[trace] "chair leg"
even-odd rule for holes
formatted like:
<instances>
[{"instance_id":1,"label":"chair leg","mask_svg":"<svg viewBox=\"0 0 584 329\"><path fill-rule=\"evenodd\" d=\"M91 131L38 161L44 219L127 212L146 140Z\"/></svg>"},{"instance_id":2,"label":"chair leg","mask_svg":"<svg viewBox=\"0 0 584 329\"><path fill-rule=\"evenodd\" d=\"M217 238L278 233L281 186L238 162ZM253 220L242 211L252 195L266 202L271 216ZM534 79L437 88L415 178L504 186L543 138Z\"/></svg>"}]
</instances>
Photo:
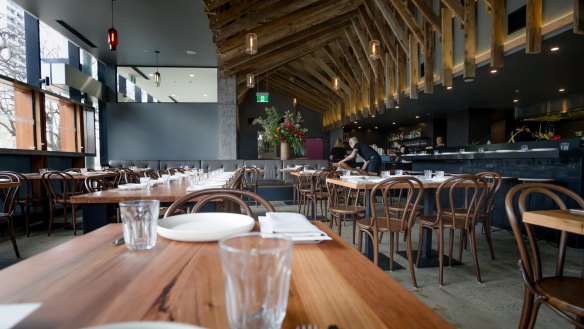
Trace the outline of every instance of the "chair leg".
<instances>
[{"instance_id":1,"label":"chair leg","mask_svg":"<svg viewBox=\"0 0 584 329\"><path fill-rule=\"evenodd\" d=\"M466 244L467 237L466 230L462 229L461 232L460 238L459 255L459 262L462 262L462 258L463 248Z\"/></svg>"},{"instance_id":2,"label":"chair leg","mask_svg":"<svg viewBox=\"0 0 584 329\"><path fill-rule=\"evenodd\" d=\"M27 204L21 204L21 213L24 213L25 220L25 224L26 236L28 237L30 236L29 217L29 205Z\"/></svg>"},{"instance_id":3,"label":"chair leg","mask_svg":"<svg viewBox=\"0 0 584 329\"><path fill-rule=\"evenodd\" d=\"M416 268L418 268L421 255L422 251L422 245L423 233L424 227L421 225L419 225L419 231L418 248L416 260Z\"/></svg>"},{"instance_id":4,"label":"chair leg","mask_svg":"<svg viewBox=\"0 0 584 329\"><path fill-rule=\"evenodd\" d=\"M76 205L74 204L72 204L72 220L74 236L76 236Z\"/></svg>"},{"instance_id":5,"label":"chair leg","mask_svg":"<svg viewBox=\"0 0 584 329\"><path fill-rule=\"evenodd\" d=\"M520 321L518 328L520 329L524 329L528 328L529 323L533 310L534 296L527 287L526 285L524 288L524 294L522 310Z\"/></svg>"},{"instance_id":6,"label":"chair leg","mask_svg":"<svg viewBox=\"0 0 584 329\"><path fill-rule=\"evenodd\" d=\"M353 227L352 232L353 230L352 239L352 243L355 244L355 234L357 221L355 218L353 221Z\"/></svg>"},{"instance_id":7,"label":"chair leg","mask_svg":"<svg viewBox=\"0 0 584 329\"><path fill-rule=\"evenodd\" d=\"M449 232L449 267L452 267L452 260L454 241L455 237L455 233L454 229L450 229Z\"/></svg>"},{"instance_id":8,"label":"chair leg","mask_svg":"<svg viewBox=\"0 0 584 329\"><path fill-rule=\"evenodd\" d=\"M440 286L443 286L443 266L444 244L444 230L442 226L439 227L438 236L438 244L439 251L438 249L439 265L439 282Z\"/></svg>"},{"instance_id":9,"label":"chair leg","mask_svg":"<svg viewBox=\"0 0 584 329\"><path fill-rule=\"evenodd\" d=\"M375 265L378 265L378 257L379 253L378 248L378 232L374 231L372 233L373 244L374 262Z\"/></svg>"},{"instance_id":10,"label":"chair leg","mask_svg":"<svg viewBox=\"0 0 584 329\"><path fill-rule=\"evenodd\" d=\"M394 244L394 239L395 237L393 232L391 232L389 233L390 237L389 245L390 249L389 251L390 255L390 272L393 272L393 268Z\"/></svg>"},{"instance_id":11,"label":"chair leg","mask_svg":"<svg viewBox=\"0 0 584 329\"><path fill-rule=\"evenodd\" d=\"M477 276L477 280L478 282L482 282L481 278L479 265L478 260L477 248L476 243L476 234L474 224L470 229L469 239L470 239L471 252L475 269Z\"/></svg>"},{"instance_id":12,"label":"chair leg","mask_svg":"<svg viewBox=\"0 0 584 329\"><path fill-rule=\"evenodd\" d=\"M488 216L484 219L483 223L483 227L485 234L486 239L488 244L489 250L491 257L492 260L496 260L495 259L494 251L491 238L491 234L490 220Z\"/></svg>"},{"instance_id":13,"label":"chair leg","mask_svg":"<svg viewBox=\"0 0 584 329\"><path fill-rule=\"evenodd\" d=\"M411 276L412 284L416 289L417 287L417 283L415 275L415 271L413 267L412 247L411 244L411 234L410 230L409 230L404 233L406 240L406 252Z\"/></svg>"},{"instance_id":14,"label":"chair leg","mask_svg":"<svg viewBox=\"0 0 584 329\"><path fill-rule=\"evenodd\" d=\"M338 228L338 235L341 236L341 232L342 226L341 227L342 219L343 219L342 215L339 215L337 224Z\"/></svg>"},{"instance_id":15,"label":"chair leg","mask_svg":"<svg viewBox=\"0 0 584 329\"><path fill-rule=\"evenodd\" d=\"M12 218L10 216L9 219L7 223L8 226L7 231L8 229L8 234L12 242L15 253L17 258L20 258L20 256L14 233L13 222Z\"/></svg>"},{"instance_id":16,"label":"chair leg","mask_svg":"<svg viewBox=\"0 0 584 329\"><path fill-rule=\"evenodd\" d=\"M49 209L49 221L48 236L52 235L51 234L54 218L54 211L55 203L54 205L51 201Z\"/></svg>"},{"instance_id":17,"label":"chair leg","mask_svg":"<svg viewBox=\"0 0 584 329\"><path fill-rule=\"evenodd\" d=\"M364 232L360 229L359 228L358 235L358 243L357 248L360 253L362 253L362 244L363 236Z\"/></svg>"},{"instance_id":18,"label":"chair leg","mask_svg":"<svg viewBox=\"0 0 584 329\"><path fill-rule=\"evenodd\" d=\"M542 302L540 299L536 299L533 309L531 312L530 320L528 326L529 329L530 329L534 328L538 313L540 307Z\"/></svg>"}]
</instances>

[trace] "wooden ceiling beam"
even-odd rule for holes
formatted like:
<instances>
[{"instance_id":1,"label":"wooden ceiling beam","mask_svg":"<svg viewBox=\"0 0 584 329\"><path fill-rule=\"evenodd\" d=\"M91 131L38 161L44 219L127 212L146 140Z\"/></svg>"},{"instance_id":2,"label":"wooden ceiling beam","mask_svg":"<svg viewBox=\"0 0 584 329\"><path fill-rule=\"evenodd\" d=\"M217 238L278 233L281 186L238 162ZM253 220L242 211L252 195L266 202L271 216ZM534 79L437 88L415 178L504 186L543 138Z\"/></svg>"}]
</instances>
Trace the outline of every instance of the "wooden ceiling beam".
<instances>
[{"instance_id":1,"label":"wooden ceiling beam","mask_svg":"<svg viewBox=\"0 0 584 329\"><path fill-rule=\"evenodd\" d=\"M264 4L263 8L256 8L255 3L254 6L253 20L250 16L249 12L239 18L235 21L228 25L220 28L216 37L220 45L227 39L236 35L250 32L261 26L281 17L282 17L302 8L317 2L319 0L299 0L291 1L285 0L273 1L264 1L266 0L260 2Z\"/></svg>"},{"instance_id":2,"label":"wooden ceiling beam","mask_svg":"<svg viewBox=\"0 0 584 329\"><path fill-rule=\"evenodd\" d=\"M441 36L442 40L442 47L441 51L442 53L442 74L443 86L450 89L453 85L453 31L452 10L445 6L442 10L442 32Z\"/></svg>"},{"instance_id":3,"label":"wooden ceiling beam","mask_svg":"<svg viewBox=\"0 0 584 329\"><path fill-rule=\"evenodd\" d=\"M333 104L339 99L337 93L331 93L328 89L322 88L322 86L312 80L307 78L294 75L289 70L284 68L280 68L275 75L284 80L287 80L290 84L302 89L307 92L314 94L316 98L321 98L328 103Z\"/></svg>"},{"instance_id":4,"label":"wooden ceiling beam","mask_svg":"<svg viewBox=\"0 0 584 329\"><path fill-rule=\"evenodd\" d=\"M431 24L435 32L441 33L441 21L439 15L436 14L432 8L431 4L423 0L410 0L418 9L426 20Z\"/></svg>"},{"instance_id":5,"label":"wooden ceiling beam","mask_svg":"<svg viewBox=\"0 0 584 329\"><path fill-rule=\"evenodd\" d=\"M264 9L269 6L269 2L258 0L250 0L248 1L244 1L222 12L215 15L213 19L210 20L210 25L212 29L219 29L229 24L230 25L237 24L245 19L248 26L251 22L249 16L252 10L255 12L259 10ZM255 14L254 17L255 20Z\"/></svg>"},{"instance_id":6,"label":"wooden ceiling beam","mask_svg":"<svg viewBox=\"0 0 584 329\"><path fill-rule=\"evenodd\" d=\"M369 55L368 51L369 45L368 39L365 35L363 30L356 19L352 19L352 24L353 30L357 36L360 44L361 44L364 56L369 64L369 68L373 69L374 74L374 78L377 79L377 67L378 63L372 59ZM368 79L367 78L368 82L372 79ZM371 76L370 72L368 75Z\"/></svg>"},{"instance_id":7,"label":"wooden ceiling beam","mask_svg":"<svg viewBox=\"0 0 584 329\"><path fill-rule=\"evenodd\" d=\"M412 13L403 2L399 1L391 1L392 4L404 21L406 25L414 36L417 41L420 45L423 45L424 41L422 30L416 19Z\"/></svg>"},{"instance_id":8,"label":"wooden ceiling beam","mask_svg":"<svg viewBox=\"0 0 584 329\"><path fill-rule=\"evenodd\" d=\"M334 51L341 53L345 59L353 75L354 80L357 81L357 78L361 75L361 71L355 59L349 50L349 46L345 44L345 40L346 39L342 38L332 43Z\"/></svg>"},{"instance_id":9,"label":"wooden ceiling beam","mask_svg":"<svg viewBox=\"0 0 584 329\"><path fill-rule=\"evenodd\" d=\"M414 35L410 33L410 47L409 51L410 51L409 63L410 89L410 99L418 99L418 70L419 62L418 47L418 43Z\"/></svg>"},{"instance_id":10,"label":"wooden ceiling beam","mask_svg":"<svg viewBox=\"0 0 584 329\"><path fill-rule=\"evenodd\" d=\"M213 12L223 6L230 2L232 0L204 0L203 4L207 10L207 12Z\"/></svg>"},{"instance_id":11,"label":"wooden ceiling beam","mask_svg":"<svg viewBox=\"0 0 584 329\"><path fill-rule=\"evenodd\" d=\"M490 64L491 68L502 68L504 64L504 56L505 22L505 0L492 0L491 5L492 24L491 35L491 55Z\"/></svg>"},{"instance_id":12,"label":"wooden ceiling beam","mask_svg":"<svg viewBox=\"0 0 584 329\"><path fill-rule=\"evenodd\" d=\"M318 24L349 12L355 10L361 0L324 0L318 2L313 5L305 7L290 14L277 19L254 30L258 37L258 48L260 52L262 47L278 40L286 38L294 34ZM220 52L223 54L232 49L236 49L236 52L240 51L244 51L245 45L243 36L240 38L231 38L225 41L219 48Z\"/></svg>"},{"instance_id":13,"label":"wooden ceiling beam","mask_svg":"<svg viewBox=\"0 0 584 329\"><path fill-rule=\"evenodd\" d=\"M381 11L382 15L394 34L397 38L398 42L408 57L409 42L407 34L403 27L392 12L388 4L383 0L374 0L375 3L378 9Z\"/></svg>"},{"instance_id":14,"label":"wooden ceiling beam","mask_svg":"<svg viewBox=\"0 0 584 329\"><path fill-rule=\"evenodd\" d=\"M476 76L476 62L477 36L476 13L476 0L464 0L464 50L463 81L473 81Z\"/></svg>"},{"instance_id":15,"label":"wooden ceiling beam","mask_svg":"<svg viewBox=\"0 0 584 329\"><path fill-rule=\"evenodd\" d=\"M284 73L294 77L300 80L311 89L320 94L325 95L335 101L341 97L337 93L331 92L331 90L326 86L317 81L305 71L302 65L298 62L293 62L280 69Z\"/></svg>"},{"instance_id":16,"label":"wooden ceiling beam","mask_svg":"<svg viewBox=\"0 0 584 329\"><path fill-rule=\"evenodd\" d=\"M327 110L327 105L317 99L315 99L309 94L299 91L292 91L287 84L279 80L275 80L272 86L275 90L291 97L296 97L298 102L299 103L304 105L311 109L316 111L322 113Z\"/></svg>"},{"instance_id":17,"label":"wooden ceiling beam","mask_svg":"<svg viewBox=\"0 0 584 329\"><path fill-rule=\"evenodd\" d=\"M317 65L322 70L328 75L328 80L330 84L331 79L337 74L319 57L314 55L314 53L312 53L307 55L309 59L310 57ZM345 83L343 79L341 79L340 84L341 89L347 94L347 95L351 93L350 91L350 87Z\"/></svg>"},{"instance_id":18,"label":"wooden ceiling beam","mask_svg":"<svg viewBox=\"0 0 584 329\"><path fill-rule=\"evenodd\" d=\"M395 62L396 57L395 50L395 42L394 38L391 34L389 29L385 27L383 22L379 14L381 12L371 5L370 0L366 0L364 3L365 12L369 18L374 24L378 34L381 38L385 47L385 50L389 52L391 57L391 60Z\"/></svg>"},{"instance_id":19,"label":"wooden ceiling beam","mask_svg":"<svg viewBox=\"0 0 584 329\"><path fill-rule=\"evenodd\" d=\"M435 44L435 33L430 23L426 22L424 25L424 92L429 94L434 92L434 66Z\"/></svg>"},{"instance_id":20,"label":"wooden ceiling beam","mask_svg":"<svg viewBox=\"0 0 584 329\"><path fill-rule=\"evenodd\" d=\"M312 67L311 62L312 57L306 56L304 57L299 59L299 63L303 66L305 71L306 71L315 78L322 83L325 87L329 88L332 92L336 93L339 91L334 90L330 80L319 72L319 71ZM346 91L343 87L341 90Z\"/></svg>"},{"instance_id":21,"label":"wooden ceiling beam","mask_svg":"<svg viewBox=\"0 0 584 329\"><path fill-rule=\"evenodd\" d=\"M360 6L359 9L357 19L360 25L364 27L364 28L367 33L364 37L368 36L369 40L378 40L384 41L380 37L379 33L375 29L372 23L372 19L369 18L363 6ZM385 68L385 57L380 55L379 59ZM367 51L370 51L368 42L366 41ZM378 50L380 54L384 51L381 49ZM359 37L360 42L362 37ZM375 66L377 70L377 63ZM369 58L369 53L367 53L367 54Z\"/></svg>"},{"instance_id":22,"label":"wooden ceiling beam","mask_svg":"<svg viewBox=\"0 0 584 329\"><path fill-rule=\"evenodd\" d=\"M325 101L314 94L307 91L295 85L291 85L287 79L283 78L275 77L277 78L272 79L271 83L272 87L276 85L286 89L291 97L295 97L304 101L310 102L312 104L319 104L316 107L320 109L324 109L336 103L334 102Z\"/></svg>"},{"instance_id":23,"label":"wooden ceiling beam","mask_svg":"<svg viewBox=\"0 0 584 329\"><path fill-rule=\"evenodd\" d=\"M449 8L454 15L463 22L465 14L464 13L464 7L459 0L441 0L442 3L448 8Z\"/></svg>"},{"instance_id":24,"label":"wooden ceiling beam","mask_svg":"<svg viewBox=\"0 0 584 329\"><path fill-rule=\"evenodd\" d=\"M347 38L359 65L362 73L369 82L370 77L369 74L369 67L366 59L365 59L361 48L354 39L352 32L348 27L345 31L346 38ZM357 80L359 80L359 76L357 76Z\"/></svg>"},{"instance_id":25,"label":"wooden ceiling beam","mask_svg":"<svg viewBox=\"0 0 584 329\"><path fill-rule=\"evenodd\" d=\"M574 0L574 6L573 13L574 11L573 28L573 32L577 34L584 34L584 0Z\"/></svg>"},{"instance_id":26,"label":"wooden ceiling beam","mask_svg":"<svg viewBox=\"0 0 584 329\"><path fill-rule=\"evenodd\" d=\"M542 0L527 0L526 7L526 41L525 52L528 54L537 54L541 52L541 42L542 38L541 34L542 16Z\"/></svg>"},{"instance_id":27,"label":"wooden ceiling beam","mask_svg":"<svg viewBox=\"0 0 584 329\"><path fill-rule=\"evenodd\" d=\"M263 47L257 54L253 56L253 61L260 61L267 57L271 56L274 51L281 49L291 50L290 46L294 44L302 44L310 41L316 36L331 32L336 32L340 34L340 32L350 21L355 14L354 12L350 12L333 19L319 24L310 29L307 29L283 39L277 41ZM250 57L251 56L244 52L237 53L234 51L230 51L223 55L223 68L226 70L233 70L238 71L237 67L249 61Z\"/></svg>"},{"instance_id":28,"label":"wooden ceiling beam","mask_svg":"<svg viewBox=\"0 0 584 329\"><path fill-rule=\"evenodd\" d=\"M353 77L349 71L345 66L340 57L343 54L336 53L340 55L336 57L335 53L331 47L331 44L324 46L323 51L329 58L333 63L346 81L348 82L351 87L351 89L356 88L357 84Z\"/></svg>"}]
</instances>

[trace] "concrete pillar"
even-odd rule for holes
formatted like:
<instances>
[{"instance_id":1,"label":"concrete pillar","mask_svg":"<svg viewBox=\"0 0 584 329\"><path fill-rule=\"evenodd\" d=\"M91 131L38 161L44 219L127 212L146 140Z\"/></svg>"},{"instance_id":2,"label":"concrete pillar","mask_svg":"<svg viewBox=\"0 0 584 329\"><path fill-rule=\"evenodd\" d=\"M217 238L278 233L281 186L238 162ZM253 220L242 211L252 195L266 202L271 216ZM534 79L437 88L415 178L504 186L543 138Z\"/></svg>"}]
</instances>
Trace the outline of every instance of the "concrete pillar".
<instances>
[{"instance_id":1,"label":"concrete pillar","mask_svg":"<svg viewBox=\"0 0 584 329\"><path fill-rule=\"evenodd\" d=\"M218 69L218 138L219 142L218 157L219 160L229 160L237 158L237 114L236 91L236 80L235 76L231 77L224 77L222 72Z\"/></svg>"}]
</instances>

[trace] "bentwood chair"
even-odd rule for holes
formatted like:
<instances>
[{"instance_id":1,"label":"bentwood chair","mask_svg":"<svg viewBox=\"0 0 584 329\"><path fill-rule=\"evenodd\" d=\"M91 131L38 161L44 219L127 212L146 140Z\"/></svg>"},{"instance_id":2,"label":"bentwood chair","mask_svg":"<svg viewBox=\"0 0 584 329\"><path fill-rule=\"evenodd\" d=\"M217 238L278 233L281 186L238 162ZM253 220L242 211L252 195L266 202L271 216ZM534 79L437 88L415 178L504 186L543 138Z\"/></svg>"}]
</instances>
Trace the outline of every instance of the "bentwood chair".
<instances>
[{"instance_id":1,"label":"bentwood chair","mask_svg":"<svg viewBox=\"0 0 584 329\"><path fill-rule=\"evenodd\" d=\"M0 173L1 174L9 174L18 176L19 180L21 184L19 193L19 197L17 198L16 202L20 207L20 213L24 216L25 222L25 228L27 237L30 236L30 213L35 204L40 204L40 200L33 197L31 180L30 182L27 177L21 173L17 172L9 171L4 171Z\"/></svg>"},{"instance_id":2,"label":"bentwood chair","mask_svg":"<svg viewBox=\"0 0 584 329\"><path fill-rule=\"evenodd\" d=\"M477 282L482 282L479 268L477 252L475 228L479 212L482 208L485 200L486 190L486 182L481 178L474 175L462 175L450 177L440 184L436 191L436 203L437 209L435 215L421 216L419 221L420 225L419 234L418 250L421 250L424 229L428 229L435 233L438 237L439 279L440 285L443 285L444 249L445 231L449 231L449 265L452 266L452 255L454 243L454 235L455 231L459 231L460 235L459 258L462 258L463 240L468 233L471 246L471 253L477 277ZM417 254L416 267L419 264L421 252Z\"/></svg>"},{"instance_id":3,"label":"bentwood chair","mask_svg":"<svg viewBox=\"0 0 584 329\"><path fill-rule=\"evenodd\" d=\"M332 172L328 170L319 170L311 175L310 184L310 192L305 193L306 203L307 207L305 208L307 212L311 204L313 215L313 220L317 220L318 205L320 205L321 213L324 216L326 216L327 211L326 209L329 195L327 190L326 183L326 179Z\"/></svg>"},{"instance_id":4,"label":"bentwood chair","mask_svg":"<svg viewBox=\"0 0 584 329\"><path fill-rule=\"evenodd\" d=\"M379 237L381 233L388 233L390 237L389 241L390 259L390 271L393 271L394 243L399 241L399 233L404 233L406 244L406 250L413 287L417 287L417 283L414 270L411 241L411 231L417 215L419 211L418 207L423 195L423 185L417 178L413 177L402 176L387 179L374 186L370 193L371 207L372 217L358 220L357 225L359 230L358 241L358 249L362 251L362 246L363 234L367 234L373 241L374 264L378 264ZM376 196L381 193L381 204L383 212L379 213L376 202Z\"/></svg>"},{"instance_id":5,"label":"bentwood chair","mask_svg":"<svg viewBox=\"0 0 584 329\"><path fill-rule=\"evenodd\" d=\"M49 196L50 211L49 228L48 235L51 235L54 219L54 214L56 206L60 203L63 207L64 215L64 222L67 226L67 206L70 205L72 209L72 223L74 234L76 236L76 205L70 202L70 198L75 195L81 194L82 192L78 190L78 185L74 178L69 173L53 171L43 174L42 179L43 184Z\"/></svg>"},{"instance_id":6,"label":"bentwood chair","mask_svg":"<svg viewBox=\"0 0 584 329\"><path fill-rule=\"evenodd\" d=\"M84 183L85 188L89 194L95 192L108 190L117 188L119 186L114 184L115 174L116 173L112 173L112 174L100 176L90 176L85 178ZM115 208L115 218L116 222L120 222L120 218L118 206L116 203ZM108 207L108 218L114 217L111 213L112 208Z\"/></svg>"},{"instance_id":7,"label":"bentwood chair","mask_svg":"<svg viewBox=\"0 0 584 329\"><path fill-rule=\"evenodd\" d=\"M363 205L358 205L358 201L359 197L352 199L349 196L350 194L346 188L327 181L326 185L328 193L328 213L330 216L330 228L332 229L333 225L337 225L338 229L338 235L341 236L342 223L345 221L352 221L353 225L352 242L355 243L356 223L360 216L365 214L366 210ZM341 172L333 172L327 177L332 178L338 178Z\"/></svg>"},{"instance_id":8,"label":"bentwood chair","mask_svg":"<svg viewBox=\"0 0 584 329\"><path fill-rule=\"evenodd\" d=\"M501 175L495 172L482 172L475 175L484 180L487 184L486 199L484 203L484 207L480 211L478 217L478 222L482 221L483 225L483 231L485 235L486 240L488 244L490 254L492 260L496 260L495 259L494 251L490 233L491 233L491 226L490 222L494 205L495 199L500 188L502 183L502 179Z\"/></svg>"},{"instance_id":9,"label":"bentwood chair","mask_svg":"<svg viewBox=\"0 0 584 329\"><path fill-rule=\"evenodd\" d=\"M10 238L17 258L20 258L20 255L14 233L13 220L13 216L19 196L19 191L22 183L18 175L7 173L0 173L0 179L5 182L0 182L0 200L2 207L0 210L0 224L7 223L7 231Z\"/></svg>"},{"instance_id":10,"label":"bentwood chair","mask_svg":"<svg viewBox=\"0 0 584 329\"><path fill-rule=\"evenodd\" d=\"M244 189L251 192L256 193L257 193L258 181L259 176L261 171L257 168L253 167L244 167L243 188ZM256 201L256 205L257 207L257 203Z\"/></svg>"},{"instance_id":11,"label":"bentwood chair","mask_svg":"<svg viewBox=\"0 0 584 329\"><path fill-rule=\"evenodd\" d=\"M240 207L230 207L226 208L227 212L234 213L242 213L253 217L253 212L245 200L251 200L256 201L265 208L267 212L276 212L275 208L267 200L255 193L243 190L216 188L218 189L209 189L193 192L186 195L172 204L168 209L167 214L172 214L181 209L186 209L190 205L195 205L189 208L188 213L194 213L201 212L204 206L212 202L216 203L228 201ZM169 216L167 215L163 217L165 218Z\"/></svg>"},{"instance_id":12,"label":"bentwood chair","mask_svg":"<svg viewBox=\"0 0 584 329\"><path fill-rule=\"evenodd\" d=\"M523 223L527 236L527 242L525 241L519 218L521 218L529 205L525 200L533 194L539 194L551 200L558 209L568 209L568 206L584 209L584 199L569 189L554 184L540 183L530 183L514 186L507 194L505 200L506 211L520 255L518 266L525 286L523 305L519 328L533 328L535 324L540 305L544 304L561 317L579 328L584 328L584 273L579 277L563 276L564 261L568 238L568 232L559 230L561 233L555 275L545 277L542 271L542 263L536 237L531 224Z\"/></svg>"}]
</instances>

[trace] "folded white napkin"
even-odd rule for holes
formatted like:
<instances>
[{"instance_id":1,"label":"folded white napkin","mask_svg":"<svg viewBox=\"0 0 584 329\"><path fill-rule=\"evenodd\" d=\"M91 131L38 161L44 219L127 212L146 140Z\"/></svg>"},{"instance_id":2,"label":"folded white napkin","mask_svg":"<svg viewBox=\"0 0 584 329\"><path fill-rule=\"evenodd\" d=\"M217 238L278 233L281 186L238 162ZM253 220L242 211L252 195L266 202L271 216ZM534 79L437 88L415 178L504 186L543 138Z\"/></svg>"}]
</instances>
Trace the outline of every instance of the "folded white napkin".
<instances>
[{"instance_id":1,"label":"folded white napkin","mask_svg":"<svg viewBox=\"0 0 584 329\"><path fill-rule=\"evenodd\" d=\"M304 215L296 213L286 212L267 212L266 217L271 224L272 225L273 233L300 234L303 235L320 235L321 231L315 226L310 223Z\"/></svg>"},{"instance_id":2,"label":"folded white napkin","mask_svg":"<svg viewBox=\"0 0 584 329\"><path fill-rule=\"evenodd\" d=\"M0 305L0 329L5 329L11 328L17 324L42 305L39 303L23 303L21 304L4 304Z\"/></svg>"},{"instance_id":3,"label":"folded white napkin","mask_svg":"<svg viewBox=\"0 0 584 329\"><path fill-rule=\"evenodd\" d=\"M187 187L186 191L188 192L192 192L207 189L222 188L223 186L223 184L218 184L214 185L210 184L206 184L204 185L194 185Z\"/></svg>"},{"instance_id":4,"label":"folded white napkin","mask_svg":"<svg viewBox=\"0 0 584 329\"><path fill-rule=\"evenodd\" d=\"M274 229L273 225L273 221L263 216L259 216L258 218L260 225L260 232L268 234L273 234L275 233L286 236L296 243L319 243L325 240L333 240L327 234L320 230L315 226L309 223L307 219L304 216L300 215L304 219L300 220L297 219L292 221L308 223L312 228L304 226L294 227L290 229L284 229L285 231L289 230L293 230L297 232L282 232L282 228L278 229ZM299 215L294 213L281 213L286 214ZM305 232L298 232L300 230L309 230ZM298 225L304 225L303 223Z\"/></svg>"}]
</instances>

